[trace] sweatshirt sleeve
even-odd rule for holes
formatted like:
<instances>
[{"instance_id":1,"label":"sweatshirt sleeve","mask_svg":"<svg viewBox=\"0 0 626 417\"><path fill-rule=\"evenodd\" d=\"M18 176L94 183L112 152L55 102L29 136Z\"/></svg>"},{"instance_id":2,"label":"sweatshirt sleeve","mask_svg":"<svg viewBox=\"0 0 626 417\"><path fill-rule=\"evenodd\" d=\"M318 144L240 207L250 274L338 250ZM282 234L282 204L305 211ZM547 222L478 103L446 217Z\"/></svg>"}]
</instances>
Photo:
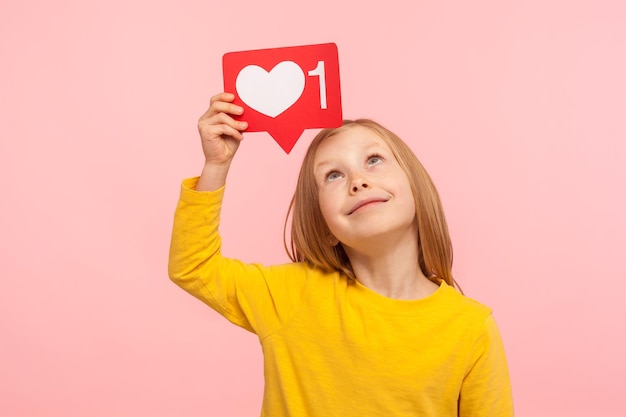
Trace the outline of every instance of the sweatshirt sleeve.
<instances>
[{"instance_id":1,"label":"sweatshirt sleeve","mask_svg":"<svg viewBox=\"0 0 626 417\"><path fill-rule=\"evenodd\" d=\"M462 383L459 401L459 417L472 417L487 416L510 417L514 416L512 396L509 373L502 340L493 316L489 315L486 319L472 349L472 361L469 365L467 373Z\"/></svg>"},{"instance_id":2,"label":"sweatshirt sleeve","mask_svg":"<svg viewBox=\"0 0 626 417\"><path fill-rule=\"evenodd\" d=\"M261 338L277 331L298 306L307 280L308 270L303 264L296 263L267 267L257 264L247 264L237 260L223 257L221 253L221 240L218 230L224 188L211 192L200 192L194 190L198 178L183 180L180 197L175 214L170 251L168 272L171 280L193 296L201 300L233 323L255 333Z\"/></svg>"}]
</instances>

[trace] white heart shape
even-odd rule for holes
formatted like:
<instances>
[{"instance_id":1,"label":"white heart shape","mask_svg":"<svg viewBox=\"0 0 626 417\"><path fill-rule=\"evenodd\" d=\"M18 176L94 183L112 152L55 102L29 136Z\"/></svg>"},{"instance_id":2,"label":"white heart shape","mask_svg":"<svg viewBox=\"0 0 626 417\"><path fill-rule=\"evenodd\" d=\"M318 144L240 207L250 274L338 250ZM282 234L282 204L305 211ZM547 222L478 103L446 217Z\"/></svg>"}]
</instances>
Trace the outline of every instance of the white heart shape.
<instances>
[{"instance_id":1,"label":"white heart shape","mask_svg":"<svg viewBox=\"0 0 626 417\"><path fill-rule=\"evenodd\" d=\"M249 107L263 114L274 118L289 108L300 98L305 86L305 76L300 66L292 61L283 61L276 65L269 73L259 66L249 65L243 68L239 73L236 80L236 90L241 100Z\"/></svg>"}]
</instances>

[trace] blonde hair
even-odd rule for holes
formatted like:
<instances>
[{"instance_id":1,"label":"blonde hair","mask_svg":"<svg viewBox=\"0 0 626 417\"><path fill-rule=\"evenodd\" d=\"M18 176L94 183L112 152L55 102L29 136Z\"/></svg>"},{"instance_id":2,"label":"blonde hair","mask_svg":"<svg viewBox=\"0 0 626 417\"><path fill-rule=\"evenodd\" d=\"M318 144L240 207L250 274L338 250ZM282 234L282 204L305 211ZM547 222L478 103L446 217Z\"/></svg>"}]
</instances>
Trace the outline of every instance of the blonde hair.
<instances>
[{"instance_id":1,"label":"blonde hair","mask_svg":"<svg viewBox=\"0 0 626 417\"><path fill-rule=\"evenodd\" d=\"M447 225L439 195L430 177L423 166L406 143L395 134L376 122L368 119L344 120L342 127L321 130L315 137L309 147L303 161L294 194L291 201L285 222L284 243L287 253L293 262L305 262L326 272L340 271L350 278L355 278L349 259L341 243L334 245L329 244L332 235L321 213L318 195L318 190L313 171L316 152L320 145L327 139L355 126L360 126L370 129L386 142L409 180L415 202L418 231L418 260L420 268L426 277L437 283L440 279L452 286L456 285L452 272L452 248ZM287 245L287 226L291 214L291 243Z\"/></svg>"}]
</instances>

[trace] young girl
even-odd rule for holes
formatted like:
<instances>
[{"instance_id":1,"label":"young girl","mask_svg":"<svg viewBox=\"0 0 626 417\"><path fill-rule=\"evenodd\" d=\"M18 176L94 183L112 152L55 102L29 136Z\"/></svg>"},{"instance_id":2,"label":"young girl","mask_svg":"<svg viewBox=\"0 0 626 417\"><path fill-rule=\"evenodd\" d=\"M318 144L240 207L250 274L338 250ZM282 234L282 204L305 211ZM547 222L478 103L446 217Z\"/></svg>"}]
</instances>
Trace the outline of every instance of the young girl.
<instances>
[{"instance_id":1,"label":"young girl","mask_svg":"<svg viewBox=\"0 0 626 417\"><path fill-rule=\"evenodd\" d=\"M514 415L509 378L502 342L490 310L456 291L451 273L452 253L446 224L437 191L417 158L402 140L379 124L368 120L346 121L342 127L322 130L313 141L305 157L290 209L292 215L290 264L267 267L226 258L221 256L218 226L226 176L247 124L230 117L244 113L242 108L232 103L234 96L224 92L213 97L208 111L201 117L198 125L206 161L200 178L184 180L175 217L168 274L174 282L236 324L258 335L263 350L265 382L262 416L372 417L377 416L482 416L505 417Z\"/></svg>"}]
</instances>

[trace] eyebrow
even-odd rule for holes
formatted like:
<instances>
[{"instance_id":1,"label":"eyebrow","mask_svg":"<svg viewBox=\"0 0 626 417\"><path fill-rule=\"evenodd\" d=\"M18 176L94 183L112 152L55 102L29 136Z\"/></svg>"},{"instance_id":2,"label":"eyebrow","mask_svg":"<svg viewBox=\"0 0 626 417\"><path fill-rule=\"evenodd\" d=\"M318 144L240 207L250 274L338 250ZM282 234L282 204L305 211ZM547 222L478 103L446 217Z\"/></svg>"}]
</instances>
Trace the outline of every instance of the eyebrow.
<instances>
[{"instance_id":1,"label":"eyebrow","mask_svg":"<svg viewBox=\"0 0 626 417\"><path fill-rule=\"evenodd\" d=\"M313 169L314 173L316 171L325 165L332 165L332 161L330 160L323 160L314 165ZM379 143L373 142L367 146L363 149L367 152L366 153L373 149L374 148L382 148Z\"/></svg>"}]
</instances>

